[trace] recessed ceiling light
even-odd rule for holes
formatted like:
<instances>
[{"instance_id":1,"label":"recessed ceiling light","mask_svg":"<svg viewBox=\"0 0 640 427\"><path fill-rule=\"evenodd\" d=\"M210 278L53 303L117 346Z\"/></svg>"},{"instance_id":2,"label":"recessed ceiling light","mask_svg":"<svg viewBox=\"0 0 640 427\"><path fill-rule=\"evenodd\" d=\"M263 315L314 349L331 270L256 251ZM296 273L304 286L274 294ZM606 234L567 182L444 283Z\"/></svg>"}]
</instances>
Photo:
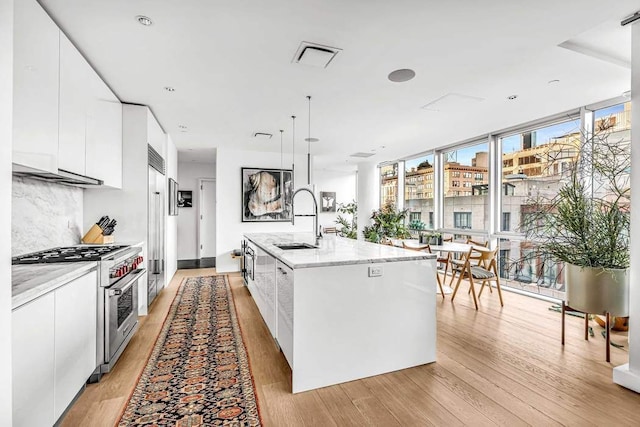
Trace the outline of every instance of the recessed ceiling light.
<instances>
[{"instance_id":1,"label":"recessed ceiling light","mask_svg":"<svg viewBox=\"0 0 640 427\"><path fill-rule=\"evenodd\" d=\"M553 79L551 80L550 81L549 79L548 84L555 84L560 82L560 80L558 79Z\"/></svg>"},{"instance_id":2,"label":"recessed ceiling light","mask_svg":"<svg viewBox=\"0 0 640 427\"><path fill-rule=\"evenodd\" d=\"M405 82L410 80L414 78L415 76L415 71L414 71L410 69L399 69L392 72L388 75L388 79L393 82Z\"/></svg>"},{"instance_id":3,"label":"recessed ceiling light","mask_svg":"<svg viewBox=\"0 0 640 427\"><path fill-rule=\"evenodd\" d=\"M180 128L181 129L187 129L187 126L181 124L177 126Z\"/></svg>"},{"instance_id":4,"label":"recessed ceiling light","mask_svg":"<svg viewBox=\"0 0 640 427\"><path fill-rule=\"evenodd\" d=\"M511 95L506 98L509 100L514 100L519 97L518 96L517 94L516 94L512 95Z\"/></svg>"},{"instance_id":5,"label":"recessed ceiling light","mask_svg":"<svg viewBox=\"0 0 640 427\"><path fill-rule=\"evenodd\" d=\"M309 138L305 138L304 141L307 142L317 142L320 140L317 138L311 137Z\"/></svg>"},{"instance_id":6,"label":"recessed ceiling light","mask_svg":"<svg viewBox=\"0 0 640 427\"><path fill-rule=\"evenodd\" d=\"M170 92L174 92L175 90L175 88L170 86L166 86L165 85L164 90Z\"/></svg>"},{"instance_id":7,"label":"recessed ceiling light","mask_svg":"<svg viewBox=\"0 0 640 427\"><path fill-rule=\"evenodd\" d=\"M149 17L141 15L136 16L136 19L141 25L148 26L152 25L153 23L151 19Z\"/></svg>"}]
</instances>

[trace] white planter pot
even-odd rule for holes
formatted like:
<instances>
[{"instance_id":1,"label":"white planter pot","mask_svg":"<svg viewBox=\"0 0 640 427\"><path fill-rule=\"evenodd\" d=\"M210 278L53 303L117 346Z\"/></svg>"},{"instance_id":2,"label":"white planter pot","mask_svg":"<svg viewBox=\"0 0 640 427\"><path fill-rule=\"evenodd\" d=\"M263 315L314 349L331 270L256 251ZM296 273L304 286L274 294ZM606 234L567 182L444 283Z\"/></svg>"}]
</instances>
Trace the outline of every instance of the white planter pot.
<instances>
[{"instance_id":1,"label":"white planter pot","mask_svg":"<svg viewBox=\"0 0 640 427\"><path fill-rule=\"evenodd\" d=\"M583 267L565 263L566 279L566 304L572 308L589 314L604 314L608 312L615 316L625 317L629 315L629 269L611 269Z\"/></svg>"}]
</instances>

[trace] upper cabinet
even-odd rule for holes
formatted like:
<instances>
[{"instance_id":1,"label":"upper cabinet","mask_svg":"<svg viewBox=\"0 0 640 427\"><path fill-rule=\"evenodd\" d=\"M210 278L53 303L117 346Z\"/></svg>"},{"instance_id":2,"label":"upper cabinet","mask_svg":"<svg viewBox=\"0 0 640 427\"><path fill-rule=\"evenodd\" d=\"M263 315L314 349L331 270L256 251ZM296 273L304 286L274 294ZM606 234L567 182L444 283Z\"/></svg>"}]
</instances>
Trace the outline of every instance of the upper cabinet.
<instances>
[{"instance_id":1,"label":"upper cabinet","mask_svg":"<svg viewBox=\"0 0 640 427\"><path fill-rule=\"evenodd\" d=\"M92 69L92 76L90 80L92 97L90 101L86 137L86 175L102 180L107 187L122 188L122 177L123 173L122 164L123 147L122 128L122 105L118 99Z\"/></svg>"},{"instance_id":2,"label":"upper cabinet","mask_svg":"<svg viewBox=\"0 0 640 427\"><path fill-rule=\"evenodd\" d=\"M59 96L59 135L58 168L81 175L86 175L86 134L89 109L92 94L88 91L92 69L89 64L65 35L60 32L60 73Z\"/></svg>"},{"instance_id":3,"label":"upper cabinet","mask_svg":"<svg viewBox=\"0 0 640 427\"><path fill-rule=\"evenodd\" d=\"M59 29L35 0L23 0L15 4L15 62L13 163L42 171L56 173L61 170L102 180L105 186L122 189L122 104L69 39Z\"/></svg>"},{"instance_id":4,"label":"upper cabinet","mask_svg":"<svg viewBox=\"0 0 640 427\"><path fill-rule=\"evenodd\" d=\"M147 125L147 134L148 142L164 159L166 156L165 150L166 144L166 136L150 109L148 109L147 112L148 116Z\"/></svg>"},{"instance_id":5,"label":"upper cabinet","mask_svg":"<svg viewBox=\"0 0 640 427\"><path fill-rule=\"evenodd\" d=\"M13 163L49 172L58 172L58 97L59 75L59 29L35 0L14 1L14 93L13 116Z\"/></svg>"}]
</instances>

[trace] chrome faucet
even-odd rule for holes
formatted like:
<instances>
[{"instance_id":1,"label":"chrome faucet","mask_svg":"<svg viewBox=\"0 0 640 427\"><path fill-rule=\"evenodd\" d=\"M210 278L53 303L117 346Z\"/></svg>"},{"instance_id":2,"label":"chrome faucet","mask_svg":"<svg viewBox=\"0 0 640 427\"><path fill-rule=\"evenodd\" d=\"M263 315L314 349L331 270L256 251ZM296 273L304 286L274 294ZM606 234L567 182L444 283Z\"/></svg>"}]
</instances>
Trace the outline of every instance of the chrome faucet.
<instances>
[{"instance_id":1,"label":"chrome faucet","mask_svg":"<svg viewBox=\"0 0 640 427\"><path fill-rule=\"evenodd\" d=\"M291 221L292 225L295 225L295 218L296 216L294 212L294 201L296 194L302 191L306 191L311 195L313 200L315 213L312 215L311 214L305 215L297 215L299 216L314 216L313 229L313 233L315 237L315 244L319 246L319 240L322 236L318 228L318 206L317 201L314 194L310 189L303 187L296 190L295 190L292 196L292 212Z\"/></svg>"}]
</instances>

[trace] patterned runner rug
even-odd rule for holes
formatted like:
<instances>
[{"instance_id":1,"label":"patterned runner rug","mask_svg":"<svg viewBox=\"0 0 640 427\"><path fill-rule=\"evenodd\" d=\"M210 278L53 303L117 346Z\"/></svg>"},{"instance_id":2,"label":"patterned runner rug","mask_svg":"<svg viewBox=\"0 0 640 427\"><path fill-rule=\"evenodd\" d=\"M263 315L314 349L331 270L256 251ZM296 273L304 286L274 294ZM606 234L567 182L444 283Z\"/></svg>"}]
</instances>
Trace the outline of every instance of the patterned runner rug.
<instances>
[{"instance_id":1,"label":"patterned runner rug","mask_svg":"<svg viewBox=\"0 0 640 427\"><path fill-rule=\"evenodd\" d=\"M227 277L217 276L188 278L183 281L174 301L146 366L119 422L119 426L162 426L191 427L224 425L243 426L260 426L261 422L251 373Z\"/></svg>"}]
</instances>

